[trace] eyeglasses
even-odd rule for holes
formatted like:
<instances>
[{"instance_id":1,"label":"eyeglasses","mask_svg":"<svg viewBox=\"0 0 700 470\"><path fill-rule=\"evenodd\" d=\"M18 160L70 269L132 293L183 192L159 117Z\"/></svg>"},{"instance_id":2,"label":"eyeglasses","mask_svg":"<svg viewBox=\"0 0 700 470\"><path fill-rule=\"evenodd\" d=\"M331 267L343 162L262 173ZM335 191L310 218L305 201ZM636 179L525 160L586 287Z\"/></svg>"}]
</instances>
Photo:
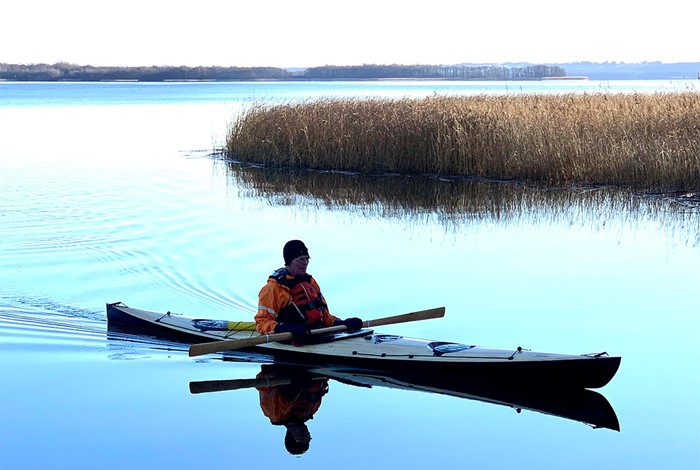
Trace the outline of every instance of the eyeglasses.
<instances>
[{"instance_id":1,"label":"eyeglasses","mask_svg":"<svg viewBox=\"0 0 700 470\"><path fill-rule=\"evenodd\" d=\"M292 260L301 263L307 263L309 262L311 258L308 256L300 256Z\"/></svg>"}]
</instances>

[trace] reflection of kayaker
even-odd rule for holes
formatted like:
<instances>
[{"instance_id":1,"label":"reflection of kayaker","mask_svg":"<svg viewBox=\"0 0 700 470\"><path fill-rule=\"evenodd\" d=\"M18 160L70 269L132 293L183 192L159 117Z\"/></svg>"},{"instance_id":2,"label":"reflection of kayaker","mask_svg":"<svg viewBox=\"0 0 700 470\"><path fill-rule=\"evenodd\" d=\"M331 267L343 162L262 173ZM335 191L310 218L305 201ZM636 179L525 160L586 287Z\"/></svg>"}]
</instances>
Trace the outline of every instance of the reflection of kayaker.
<instances>
[{"instance_id":1,"label":"reflection of kayaker","mask_svg":"<svg viewBox=\"0 0 700 470\"><path fill-rule=\"evenodd\" d=\"M260 405L263 412L273 425L283 425L287 429L284 440L286 449L290 454L297 455L304 454L309 448L311 437L306 422L311 419L321 405L322 398L328 391L328 378L314 377L310 376L296 376L287 384L256 387L260 396ZM255 377L258 379L277 378L274 365L261 365L261 372Z\"/></svg>"}]
</instances>

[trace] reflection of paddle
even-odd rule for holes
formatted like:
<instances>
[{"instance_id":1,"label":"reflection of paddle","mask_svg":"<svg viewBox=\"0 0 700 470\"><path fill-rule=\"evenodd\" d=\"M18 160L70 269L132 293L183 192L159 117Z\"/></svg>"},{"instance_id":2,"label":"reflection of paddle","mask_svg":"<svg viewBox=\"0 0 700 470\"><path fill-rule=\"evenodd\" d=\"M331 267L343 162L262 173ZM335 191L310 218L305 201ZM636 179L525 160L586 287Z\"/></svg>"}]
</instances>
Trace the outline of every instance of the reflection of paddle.
<instances>
[{"instance_id":1,"label":"reflection of paddle","mask_svg":"<svg viewBox=\"0 0 700 470\"><path fill-rule=\"evenodd\" d=\"M189 356L196 356L211 353L243 348L271 342L285 341L293 339L292 333L280 333L276 334L263 335L244 339L225 340L191 345L189 349ZM441 307L419 311L388 317L365 321L363 323L364 328L422 320L443 317L445 313L445 307ZM344 325L330 327L311 330L311 335L317 335L341 332L348 328Z\"/></svg>"},{"instance_id":2,"label":"reflection of paddle","mask_svg":"<svg viewBox=\"0 0 700 470\"><path fill-rule=\"evenodd\" d=\"M231 390L235 390L247 388L260 387L268 387L286 385L292 383L292 380L288 378L274 378L235 379L223 380L197 381L190 382L190 392L193 394Z\"/></svg>"}]
</instances>

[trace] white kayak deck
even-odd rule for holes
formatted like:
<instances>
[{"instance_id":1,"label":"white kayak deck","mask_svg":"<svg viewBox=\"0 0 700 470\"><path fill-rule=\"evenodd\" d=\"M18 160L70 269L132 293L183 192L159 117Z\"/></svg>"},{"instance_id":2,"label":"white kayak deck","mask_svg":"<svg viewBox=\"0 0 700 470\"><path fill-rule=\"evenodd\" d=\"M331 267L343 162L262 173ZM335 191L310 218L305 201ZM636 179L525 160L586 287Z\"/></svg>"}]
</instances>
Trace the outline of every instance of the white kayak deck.
<instances>
[{"instance_id":1,"label":"white kayak deck","mask_svg":"<svg viewBox=\"0 0 700 470\"><path fill-rule=\"evenodd\" d=\"M518 348L504 349L412 338L387 334L376 334L371 330L365 330L365 335L349 335L342 333L334 335L334 339L326 342L301 346L286 343L274 342L255 346L255 350L278 351L287 351L297 353L305 352L315 355L329 357L354 357L393 362L404 361L408 364L418 362L452 363L503 362L536 362L569 360L578 361L585 359L595 360L598 354L579 355L539 352ZM254 329L254 322L234 322L223 320L203 320L180 314L156 312L116 305L117 309L133 317L148 323L185 334L197 336L207 340L224 340L241 339L260 336ZM226 329L207 329L218 326ZM241 329L228 329L233 326Z\"/></svg>"}]
</instances>

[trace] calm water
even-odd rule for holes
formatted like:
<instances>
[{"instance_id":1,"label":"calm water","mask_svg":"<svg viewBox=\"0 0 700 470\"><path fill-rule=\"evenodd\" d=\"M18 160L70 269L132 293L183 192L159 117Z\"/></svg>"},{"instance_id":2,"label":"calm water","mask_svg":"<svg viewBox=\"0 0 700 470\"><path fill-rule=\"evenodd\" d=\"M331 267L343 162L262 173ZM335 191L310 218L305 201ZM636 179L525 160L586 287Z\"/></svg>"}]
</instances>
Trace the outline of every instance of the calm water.
<instances>
[{"instance_id":1,"label":"calm water","mask_svg":"<svg viewBox=\"0 0 700 470\"><path fill-rule=\"evenodd\" d=\"M528 190L425 180L371 181L351 177L271 174L229 167L206 156L223 141L228 121L247 101L263 99L288 100L333 96L423 96L438 93L596 92L667 91L694 88L694 82L588 82L510 83L397 82L353 83L26 84L0 83L0 463L1 469L190 468L220 469L253 464L353 468L361 463L373 467L467 466L475 468L700 468L700 379L694 359L700 334L700 215L696 209L622 193ZM281 246L289 238L305 239L313 257L310 270L319 280L335 314L371 318L445 305L445 319L382 328L383 332L485 345L574 353L606 352L623 357L622 367L610 384L599 391L614 408L622 430L595 429L574 420L451 396L379 387L358 387L332 379L310 427L311 448L299 458L289 455L283 446L284 428L272 425L261 410L258 391L254 388L197 394L190 393L189 382L255 378L261 364L223 362L219 356L189 359L185 346L108 333L103 304L116 301L151 310L172 310L210 318L251 319L266 276L281 264Z\"/></svg>"}]
</instances>

